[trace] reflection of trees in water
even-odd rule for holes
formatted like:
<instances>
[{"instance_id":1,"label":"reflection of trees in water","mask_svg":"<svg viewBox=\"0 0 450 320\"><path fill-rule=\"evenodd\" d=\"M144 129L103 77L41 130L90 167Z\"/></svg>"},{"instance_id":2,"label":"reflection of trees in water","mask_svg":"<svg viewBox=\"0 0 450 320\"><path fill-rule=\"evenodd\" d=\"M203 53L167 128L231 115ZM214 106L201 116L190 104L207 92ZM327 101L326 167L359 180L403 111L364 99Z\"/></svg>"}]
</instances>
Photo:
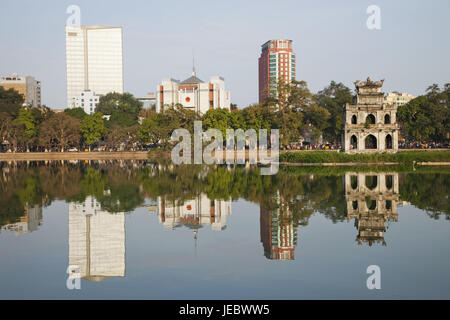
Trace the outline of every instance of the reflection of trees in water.
<instances>
[{"instance_id":1,"label":"reflection of trees in water","mask_svg":"<svg viewBox=\"0 0 450 320\"><path fill-rule=\"evenodd\" d=\"M318 173L310 174L291 168L280 168L279 174L272 176L261 176L259 168L245 169L243 165L234 167L189 165L174 166L166 164L132 161L92 161L88 163L80 162L22 162L11 165L0 163L2 174L0 181L0 224L13 222L23 215L25 203L32 205L37 204L48 205L55 200L82 202L89 196L94 196L100 203L103 209L112 212L130 212L143 203L145 198L163 196L168 200L184 201L204 193L212 200L237 199L241 198L258 204L266 210L278 208L275 195L279 194L292 211L290 218L297 224L307 225L310 216L317 211L335 223L346 219L346 206L341 175L334 175L327 171L325 175ZM400 175L400 197L428 213L434 219L443 213L448 219L450 215L450 205L448 195L450 180L448 174L423 174L412 173ZM386 184L388 188L392 187L392 182L387 177ZM380 182L371 180L367 185L371 186Z\"/></svg>"},{"instance_id":2,"label":"reflection of trees in water","mask_svg":"<svg viewBox=\"0 0 450 320\"><path fill-rule=\"evenodd\" d=\"M434 173L429 173L425 174L419 173L411 173L401 176L399 185L400 191L400 196L401 200L409 202L418 208L425 211L432 219L438 219L441 215L445 215L445 219L450 220L450 200L449 196L450 184L450 177L448 174Z\"/></svg>"}]
</instances>

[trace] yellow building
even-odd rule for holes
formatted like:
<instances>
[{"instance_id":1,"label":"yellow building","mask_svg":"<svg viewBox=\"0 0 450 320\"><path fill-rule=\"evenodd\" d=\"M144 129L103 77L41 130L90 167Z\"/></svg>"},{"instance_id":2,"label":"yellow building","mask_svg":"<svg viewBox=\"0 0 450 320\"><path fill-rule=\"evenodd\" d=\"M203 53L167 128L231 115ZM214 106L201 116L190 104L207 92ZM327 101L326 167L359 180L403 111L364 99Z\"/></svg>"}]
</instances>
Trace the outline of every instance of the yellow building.
<instances>
[{"instance_id":1,"label":"yellow building","mask_svg":"<svg viewBox=\"0 0 450 320\"><path fill-rule=\"evenodd\" d=\"M8 76L0 78L0 84L5 90L12 89L16 90L23 96L24 100L24 105L28 106L35 107L41 106L41 83L33 77L29 76L20 76L16 74L11 75L13 76Z\"/></svg>"}]
</instances>

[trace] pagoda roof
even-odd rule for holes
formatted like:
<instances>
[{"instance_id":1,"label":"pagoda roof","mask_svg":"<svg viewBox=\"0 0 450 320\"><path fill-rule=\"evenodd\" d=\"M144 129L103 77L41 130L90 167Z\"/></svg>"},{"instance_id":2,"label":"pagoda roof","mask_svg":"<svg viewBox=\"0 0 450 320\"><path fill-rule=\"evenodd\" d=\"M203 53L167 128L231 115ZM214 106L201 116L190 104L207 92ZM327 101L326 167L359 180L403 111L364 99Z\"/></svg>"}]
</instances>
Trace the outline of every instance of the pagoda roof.
<instances>
[{"instance_id":1,"label":"pagoda roof","mask_svg":"<svg viewBox=\"0 0 450 320\"><path fill-rule=\"evenodd\" d=\"M354 82L354 83L357 88L362 87L380 87L383 85L384 79L379 81L372 81L369 76L366 81L359 81L359 80Z\"/></svg>"},{"instance_id":2,"label":"pagoda roof","mask_svg":"<svg viewBox=\"0 0 450 320\"><path fill-rule=\"evenodd\" d=\"M194 74L195 75L193 75L185 80L180 83L182 84L194 84L205 83L200 79Z\"/></svg>"}]
</instances>

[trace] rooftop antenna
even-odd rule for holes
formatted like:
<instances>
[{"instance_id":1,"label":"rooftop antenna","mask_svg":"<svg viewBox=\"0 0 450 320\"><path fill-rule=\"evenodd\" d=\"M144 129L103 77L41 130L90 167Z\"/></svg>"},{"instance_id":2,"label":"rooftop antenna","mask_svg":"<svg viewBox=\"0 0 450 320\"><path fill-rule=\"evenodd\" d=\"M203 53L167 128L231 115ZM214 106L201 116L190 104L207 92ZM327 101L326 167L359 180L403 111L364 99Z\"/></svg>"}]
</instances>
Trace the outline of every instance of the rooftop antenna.
<instances>
[{"instance_id":1,"label":"rooftop antenna","mask_svg":"<svg viewBox=\"0 0 450 320\"><path fill-rule=\"evenodd\" d=\"M195 67L194 50L193 49L193 58L192 63L193 61L192 70L192 76L196 76Z\"/></svg>"}]
</instances>

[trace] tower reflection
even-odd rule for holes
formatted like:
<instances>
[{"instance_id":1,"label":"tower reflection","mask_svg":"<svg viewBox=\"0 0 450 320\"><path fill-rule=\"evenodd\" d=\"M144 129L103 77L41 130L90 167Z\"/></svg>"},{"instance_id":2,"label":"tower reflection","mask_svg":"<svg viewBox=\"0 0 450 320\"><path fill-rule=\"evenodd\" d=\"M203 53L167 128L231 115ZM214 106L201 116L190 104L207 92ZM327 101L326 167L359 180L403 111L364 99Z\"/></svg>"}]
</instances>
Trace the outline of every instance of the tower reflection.
<instances>
[{"instance_id":1,"label":"tower reflection","mask_svg":"<svg viewBox=\"0 0 450 320\"><path fill-rule=\"evenodd\" d=\"M375 243L380 243L385 246L384 234L386 231L386 223L393 221L398 222L398 215L397 206L399 199L399 178L398 173L350 173L345 173L344 180L347 220L355 219L355 226L359 232L356 239L359 245L366 243L370 246Z\"/></svg>"},{"instance_id":2,"label":"tower reflection","mask_svg":"<svg viewBox=\"0 0 450 320\"><path fill-rule=\"evenodd\" d=\"M110 213L101 209L99 202L93 196L88 196L83 203L69 203L69 265L77 268L77 276L89 281L102 281L110 277L125 277L125 215L123 212L117 213Z\"/></svg>"},{"instance_id":3,"label":"tower reflection","mask_svg":"<svg viewBox=\"0 0 450 320\"><path fill-rule=\"evenodd\" d=\"M294 224L293 213L289 206L289 203L284 201L283 196L277 193L276 198L277 208L270 210L260 207L260 235L264 250L264 256L269 259L274 260L294 260L294 255L295 247L297 244L297 226Z\"/></svg>"}]
</instances>

